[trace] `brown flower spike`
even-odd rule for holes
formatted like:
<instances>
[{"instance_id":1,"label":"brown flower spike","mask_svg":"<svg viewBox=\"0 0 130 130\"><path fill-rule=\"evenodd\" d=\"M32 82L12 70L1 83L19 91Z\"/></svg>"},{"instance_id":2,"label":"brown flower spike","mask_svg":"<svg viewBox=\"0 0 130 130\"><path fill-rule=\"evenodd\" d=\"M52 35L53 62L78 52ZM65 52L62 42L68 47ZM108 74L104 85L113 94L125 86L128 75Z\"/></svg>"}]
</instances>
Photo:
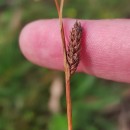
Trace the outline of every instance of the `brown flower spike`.
<instances>
[{"instance_id":1,"label":"brown flower spike","mask_svg":"<svg viewBox=\"0 0 130 130\"><path fill-rule=\"evenodd\" d=\"M81 42L82 28L80 22L76 21L73 28L72 27L72 31L70 33L70 39L67 52L67 60L69 65L70 71L71 76L76 70L80 60L80 54Z\"/></svg>"}]
</instances>

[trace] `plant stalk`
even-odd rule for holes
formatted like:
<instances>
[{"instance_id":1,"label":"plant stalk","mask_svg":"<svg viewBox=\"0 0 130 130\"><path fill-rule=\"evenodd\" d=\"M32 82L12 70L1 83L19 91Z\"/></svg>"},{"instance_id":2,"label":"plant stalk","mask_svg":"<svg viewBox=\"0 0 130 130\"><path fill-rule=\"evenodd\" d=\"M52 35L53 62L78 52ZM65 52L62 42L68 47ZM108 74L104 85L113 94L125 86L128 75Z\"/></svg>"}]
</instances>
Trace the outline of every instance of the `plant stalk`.
<instances>
[{"instance_id":1,"label":"plant stalk","mask_svg":"<svg viewBox=\"0 0 130 130\"><path fill-rule=\"evenodd\" d=\"M71 99L70 86L70 72L68 64L67 66L64 67L66 67L65 70L66 70L65 73L66 89L66 97L67 107L67 111L68 125L68 130L72 130L72 108Z\"/></svg>"},{"instance_id":2,"label":"plant stalk","mask_svg":"<svg viewBox=\"0 0 130 130\"><path fill-rule=\"evenodd\" d=\"M60 24L61 36L63 49L64 63L65 75L66 91L66 96L67 112L68 126L68 130L72 130L72 107L71 102L70 87L70 77L71 77L69 65L67 59L67 53L66 46L65 37L63 24L62 19L62 14L64 2L64 0L61 0L60 7L59 6L58 2L59 1L55 0L55 2L57 10L59 16Z\"/></svg>"}]
</instances>

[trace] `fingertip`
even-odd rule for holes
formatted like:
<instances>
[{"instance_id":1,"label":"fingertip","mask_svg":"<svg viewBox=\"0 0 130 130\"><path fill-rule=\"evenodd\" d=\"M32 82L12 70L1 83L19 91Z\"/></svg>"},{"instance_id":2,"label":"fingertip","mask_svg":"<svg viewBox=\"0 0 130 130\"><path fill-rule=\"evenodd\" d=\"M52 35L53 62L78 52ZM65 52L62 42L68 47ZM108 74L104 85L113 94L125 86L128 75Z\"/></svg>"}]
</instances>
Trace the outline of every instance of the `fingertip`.
<instances>
[{"instance_id":1,"label":"fingertip","mask_svg":"<svg viewBox=\"0 0 130 130\"><path fill-rule=\"evenodd\" d=\"M99 77L112 80L124 82L130 82L130 59L129 61L130 55L130 35L129 37L130 31L130 25L129 20L94 20L90 21L86 20L80 20L81 24L83 28L86 32L82 32L84 33L82 46L81 53L81 60L78 69L86 73L89 73L98 77ZM56 18L51 20L39 20L31 23L25 26L21 32L19 40L20 48L25 57L30 61L38 65L43 66L49 68L63 70L63 53L61 41L59 22ZM65 19L64 21L64 25L66 37L67 41L68 40L69 34L72 27L76 20L70 19Z\"/></svg>"}]
</instances>

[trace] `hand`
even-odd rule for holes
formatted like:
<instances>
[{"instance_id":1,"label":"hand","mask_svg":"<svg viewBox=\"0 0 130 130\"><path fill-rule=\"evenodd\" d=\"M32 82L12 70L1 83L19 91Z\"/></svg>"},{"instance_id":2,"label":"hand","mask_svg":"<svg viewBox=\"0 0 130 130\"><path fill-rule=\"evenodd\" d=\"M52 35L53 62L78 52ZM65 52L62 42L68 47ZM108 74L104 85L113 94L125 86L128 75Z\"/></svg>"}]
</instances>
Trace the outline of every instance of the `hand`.
<instances>
[{"instance_id":1,"label":"hand","mask_svg":"<svg viewBox=\"0 0 130 130\"><path fill-rule=\"evenodd\" d=\"M83 34L81 54L81 59L80 63L78 67L78 71L91 74L92 75L103 78L123 82L130 82L130 20L121 20L79 20L83 28ZM61 39L60 34L59 20L55 19L51 20L41 20L28 24L22 31L20 37L20 47L22 52L28 60L38 65L50 68L56 69L63 70L63 55ZM72 19L64 19L64 24L65 34L67 42L68 42L70 31L72 27L76 20Z\"/></svg>"}]
</instances>

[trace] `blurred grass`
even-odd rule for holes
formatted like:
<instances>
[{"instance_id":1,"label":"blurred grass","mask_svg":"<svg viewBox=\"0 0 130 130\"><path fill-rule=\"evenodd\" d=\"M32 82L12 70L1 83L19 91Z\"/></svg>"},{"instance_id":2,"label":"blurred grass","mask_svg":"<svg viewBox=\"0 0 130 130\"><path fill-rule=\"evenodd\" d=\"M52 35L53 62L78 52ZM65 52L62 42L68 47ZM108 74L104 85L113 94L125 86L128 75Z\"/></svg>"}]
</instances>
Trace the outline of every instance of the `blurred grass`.
<instances>
[{"instance_id":1,"label":"blurred grass","mask_svg":"<svg viewBox=\"0 0 130 130\"><path fill-rule=\"evenodd\" d=\"M49 87L55 76L59 74L59 72L36 66L26 60L20 52L18 44L18 40L19 34L24 25L31 21L39 19L43 19L56 18L57 14L53 0L0 0L0 130L59 130L57 129L63 130L67 129L66 116L65 94L63 95L61 100L62 112L58 114L54 115L49 112L48 107L48 101L50 96L49 91ZM128 85L122 83L118 83L97 78L83 74L76 74L72 79L72 88L73 114L74 130L114 130L116 126L115 127L115 122L109 120L97 112L101 111L106 105L116 102L119 102L121 97L122 92L126 89ZM119 18L118 17L126 18L130 18L130 8L129 10L130 1L128 0L85 0L66 0L64 11L64 17L87 19Z\"/></svg>"}]
</instances>

